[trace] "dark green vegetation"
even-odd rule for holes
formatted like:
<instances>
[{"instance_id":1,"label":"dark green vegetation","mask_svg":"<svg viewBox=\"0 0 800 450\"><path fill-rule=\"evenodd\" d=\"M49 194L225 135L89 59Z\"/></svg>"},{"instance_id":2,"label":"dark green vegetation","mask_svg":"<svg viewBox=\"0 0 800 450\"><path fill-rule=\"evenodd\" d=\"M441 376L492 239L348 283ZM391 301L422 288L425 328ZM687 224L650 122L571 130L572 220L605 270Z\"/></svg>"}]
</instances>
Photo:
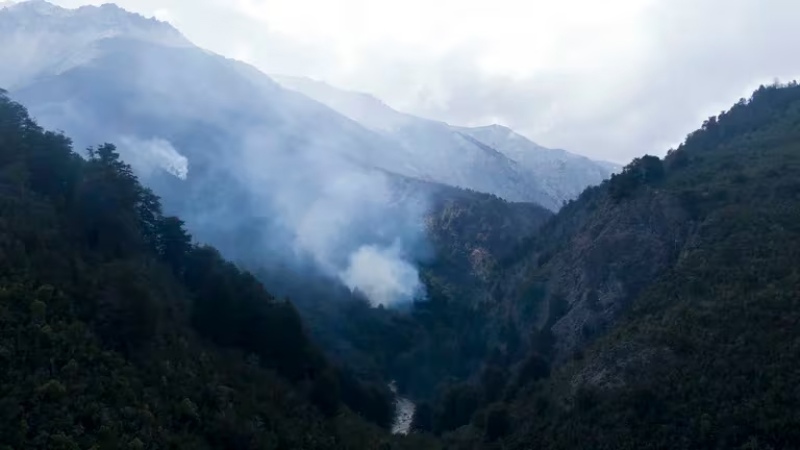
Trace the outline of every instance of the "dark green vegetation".
<instances>
[{"instance_id":1,"label":"dark green vegetation","mask_svg":"<svg viewBox=\"0 0 800 450\"><path fill-rule=\"evenodd\" d=\"M758 88L751 98L708 120L663 160L648 156L633 161L623 172L569 204L532 239L525 243L497 274L494 308L519 324L531 356L508 366L487 364L482 377L444 392L439 401L417 421L441 433L465 425L444 435L447 442L454 448L644 449L667 448L772 449L796 447L800 441L800 327L800 87L795 83Z\"/></svg>"},{"instance_id":2,"label":"dark green vegetation","mask_svg":"<svg viewBox=\"0 0 800 450\"><path fill-rule=\"evenodd\" d=\"M388 395L388 388L381 388L381 380L395 380L403 393L418 399L429 399L443 381L468 378L479 371L484 360L499 346L507 346L509 331L507 327L497 325L489 313L487 299L476 299L475 292L488 293L499 260L508 255L524 237L534 233L553 214L538 205L507 202L494 196L396 176L392 181L398 196L427 198L431 204L425 225L430 244L430 256L418 262L427 293L425 300L395 309L372 308L366 299L341 285L339 281L315 274L314 270L298 271L296 267L268 268L254 271L269 289L289 298L298 309L315 339L333 359L344 365L361 379L372 380L371 389L374 395Z\"/></svg>"},{"instance_id":3,"label":"dark green vegetation","mask_svg":"<svg viewBox=\"0 0 800 450\"><path fill-rule=\"evenodd\" d=\"M293 306L270 296L256 278L222 259L214 249L193 245L179 218L163 216L158 198L140 183L110 144L89 151L87 160L74 153L67 137L41 130L21 107L0 93L0 448L80 449L255 448L425 448L424 438L394 440L382 429L363 421L355 412L385 424L387 417L371 413L386 409L385 399L329 363L310 341Z\"/></svg>"},{"instance_id":4,"label":"dark green vegetation","mask_svg":"<svg viewBox=\"0 0 800 450\"><path fill-rule=\"evenodd\" d=\"M433 257L420 263L429 298L402 311L370 308L364 299L323 279L291 277L271 269L256 272L259 279L280 292L294 292L312 333L335 360L351 363L347 370L332 364L309 339L294 306L268 295L257 279L223 260L213 249L193 245L180 220L162 214L158 199L139 183L111 146L101 146L85 160L72 153L68 139L36 127L21 107L1 97L0 126L0 444L13 448L419 448L437 444L421 436L395 440L384 431L392 413L384 382L389 377L421 401L413 424L418 431L437 435L449 448L572 449L710 448L759 449L793 448L800 442L800 194L800 86L763 87L719 116L710 119L664 159L642 156L603 185L588 190L549 220L534 207L505 203L493 197L444 188L434 192L428 227Z\"/></svg>"}]
</instances>

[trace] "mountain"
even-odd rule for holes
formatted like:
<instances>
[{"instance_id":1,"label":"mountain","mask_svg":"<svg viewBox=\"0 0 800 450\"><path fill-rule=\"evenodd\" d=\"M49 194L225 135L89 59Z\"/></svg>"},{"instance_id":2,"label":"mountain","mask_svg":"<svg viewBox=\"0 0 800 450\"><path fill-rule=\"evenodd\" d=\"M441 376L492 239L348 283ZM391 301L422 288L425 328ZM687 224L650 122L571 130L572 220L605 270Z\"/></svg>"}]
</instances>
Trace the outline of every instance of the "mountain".
<instances>
[{"instance_id":1,"label":"mountain","mask_svg":"<svg viewBox=\"0 0 800 450\"><path fill-rule=\"evenodd\" d=\"M327 107L293 91L283 89L265 75L244 64L217 56L193 46L171 25L127 12L113 5L87 6L72 10L58 7L41 0L30 0L2 10L0 21L0 58L7 62L0 71L0 84L22 101L45 126L68 131L80 146L103 141L128 142L169 143L176 151L156 150L144 161L137 161L121 144L121 151L136 166L172 166L165 154L176 159L199 144L182 142L179 131L202 126L206 133L237 137L237 147L256 146L304 153L299 159L335 158L364 167L494 194L513 201L533 201L555 210L562 202L543 193L534 179L516 163L487 147L474 145L469 138L438 123L416 119L403 131L427 146L410 145L360 126ZM126 120L99 127L108 111L102 108L112 108ZM104 101L124 93L126 98L111 106ZM200 148L195 153L220 153Z\"/></svg>"},{"instance_id":2,"label":"mountain","mask_svg":"<svg viewBox=\"0 0 800 450\"><path fill-rule=\"evenodd\" d=\"M0 441L5 447L38 449L69 448L381 448L436 448L436 443L422 437L394 437L361 417L385 423L392 404L378 388L360 384L328 362L310 341L292 304L273 298L254 277L221 258L215 249L193 244L180 219L163 214L158 198L138 181L112 145L100 146L86 160L73 152L67 137L41 129L22 108L0 93L0 229L0 259L3 268L0 277Z\"/></svg>"},{"instance_id":3,"label":"mountain","mask_svg":"<svg viewBox=\"0 0 800 450\"><path fill-rule=\"evenodd\" d=\"M473 324L482 320L471 302L462 301L469 286L486 286L491 269L523 238L532 235L552 213L539 205L509 202L493 196L399 174L393 161L409 161L400 145L299 93L284 89L254 68L188 45L169 24L127 13L111 5L68 10L40 2L28 2L0 11L0 45L7 60L19 65L0 64L0 72L10 80L23 67L37 67L38 73L11 86L10 95L28 107L32 115L46 127L67 132L77 149L113 141L120 155L160 198L165 212L180 216L197 241L214 245L226 257L253 271L277 297L290 299L307 323L311 335L337 363L348 363L361 379L384 382L396 378L401 390L431 391L436 379L452 375L467 376L479 365L487 346L476 345ZM47 65L48 51L14 52L12 43L27 35L31 42L59 42L72 57L69 64ZM414 316L415 303L436 310L434 321ZM432 369L422 377L413 368L428 360ZM463 345L466 357L441 358ZM512 164L496 151L487 151L505 164ZM87 30L79 39L72 39L73 30Z\"/></svg>"},{"instance_id":4,"label":"mountain","mask_svg":"<svg viewBox=\"0 0 800 450\"><path fill-rule=\"evenodd\" d=\"M722 114L709 119L663 160L652 156L639 157L604 184L589 189L564 208L497 270L490 315L515 324L529 355L513 362L488 360L481 376L466 384L458 384L443 392L433 410L433 420L418 420L418 427L443 432L450 448L615 448L784 448L798 441L800 418L795 412L800 400L794 387L800 379L795 368L800 361L798 314L800 278L795 261L800 251L800 199L797 180L800 176L800 86L796 84L763 86Z\"/></svg>"},{"instance_id":5,"label":"mountain","mask_svg":"<svg viewBox=\"0 0 800 450\"><path fill-rule=\"evenodd\" d=\"M42 0L31 0L20 3L7 4L0 18L0 27L3 45L0 56L3 61L11 61L15 64L6 66L0 73L0 85L9 90L15 90L44 76L60 74L87 63L99 55L99 50L95 44L100 40L123 36L173 47L187 47L191 45L177 30L163 23L137 15L133 15L112 4L108 4L98 7L83 7L73 10L64 9Z\"/></svg>"},{"instance_id":6,"label":"mountain","mask_svg":"<svg viewBox=\"0 0 800 450\"><path fill-rule=\"evenodd\" d=\"M336 110L389 140L401 149L389 170L411 177L494 194L511 201L523 201L534 202L553 210L561 206L557 199L545 195L535 180L515 162L493 149L473 142L466 136L444 123L427 120L400 113L390 108L372 96L338 90L327 85L304 78L284 77L273 77L283 86L308 96Z\"/></svg>"},{"instance_id":7,"label":"mountain","mask_svg":"<svg viewBox=\"0 0 800 450\"><path fill-rule=\"evenodd\" d=\"M394 140L405 149L411 162L404 174L494 194L513 201L532 201L557 211L564 203L577 197L586 187L596 185L620 169L615 164L592 160L565 151L544 148L507 128L497 125L473 128L459 127L398 112L371 95L338 89L325 83L301 77L273 76L276 81L285 87L298 91L327 105L368 128ZM491 169L500 163L503 169Z\"/></svg>"},{"instance_id":8,"label":"mountain","mask_svg":"<svg viewBox=\"0 0 800 450\"><path fill-rule=\"evenodd\" d=\"M800 441L798 313L800 285L800 87L796 84L764 86L694 132L663 159L645 155L552 213L532 203L516 203L383 168L389 157L399 164L413 151L384 129L405 128L404 119L365 96L377 128L370 129L299 93L288 91L250 67L182 44L167 25L105 7L70 11L33 1L0 10L0 44L11 64L0 65L15 95L34 107L36 116L72 133L78 147L113 139L121 146L101 145L78 157L66 136L45 131L3 93L0 100L0 444L15 448L412 448L488 449L791 448ZM504 127L457 129L422 123L445 142L457 134L480 159L494 153L520 171L533 145ZM387 435L392 411L388 380L417 405L409 438ZM63 33L71 57L46 65L39 52L15 51L9 46L27 32L32 42L61 43L47 33ZM85 39L71 40L62 23L105 23ZM195 244L187 230L253 271L247 274L209 247Z\"/></svg>"},{"instance_id":9,"label":"mountain","mask_svg":"<svg viewBox=\"0 0 800 450\"><path fill-rule=\"evenodd\" d=\"M283 261L308 260L334 278L346 278L350 259L361 247L380 244L384 256L401 247L405 253L416 251L414 240L421 235L423 204L387 205L392 174L379 168L388 166L398 151L391 142L311 99L281 87L255 69L190 45L168 24L129 13L113 5L66 10L39 0L21 3L0 11L0 46L4 62L0 74L15 99L23 103L44 126L68 132L79 149L102 142L118 142L121 155L162 198L167 209L182 216L200 241L215 243L227 256L241 261L256 257Z\"/></svg>"},{"instance_id":10,"label":"mountain","mask_svg":"<svg viewBox=\"0 0 800 450\"><path fill-rule=\"evenodd\" d=\"M471 150L454 161L449 154L427 151L414 155L394 140L366 128L318 102L284 88L250 66L215 55L190 44L169 24L129 13L113 5L65 9L37 0L15 5L0 11L0 46L4 62L0 74L13 98L23 103L44 126L69 133L78 149L102 142L116 142L122 156L161 197L167 210L183 216L197 239L215 244L225 255L240 261L272 259L305 267L309 264L352 287L375 293L374 282L357 275L353 264L361 263L366 251L377 251L393 276L405 278L393 291L372 298L376 304L410 300L420 289L412 262L426 257L427 247L424 222L430 200L425 194L403 199L392 191L397 177L411 176L444 183L481 178L476 189L491 190L500 185L519 199L532 190L518 166L498 152L468 143L467 137L438 129L427 135L447 142L460 141ZM452 178L428 176L412 168L419 156L419 165L435 159L440 167L458 166ZM473 155L481 164L472 164Z\"/></svg>"},{"instance_id":11,"label":"mountain","mask_svg":"<svg viewBox=\"0 0 800 450\"><path fill-rule=\"evenodd\" d=\"M499 125L492 125L487 127L460 128L461 132L495 149L518 163L533 174L543 190L551 197L566 202L574 199L588 187L598 185L622 168L612 163L593 160L561 150L542 147L510 129Z\"/></svg>"}]
</instances>

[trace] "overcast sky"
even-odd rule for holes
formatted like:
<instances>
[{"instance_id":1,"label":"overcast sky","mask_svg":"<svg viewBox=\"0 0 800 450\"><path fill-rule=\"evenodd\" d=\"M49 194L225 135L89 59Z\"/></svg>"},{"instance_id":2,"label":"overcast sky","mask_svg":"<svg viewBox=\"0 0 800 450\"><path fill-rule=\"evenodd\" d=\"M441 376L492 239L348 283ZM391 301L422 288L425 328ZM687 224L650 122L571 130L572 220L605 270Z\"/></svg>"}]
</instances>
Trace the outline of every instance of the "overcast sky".
<instances>
[{"instance_id":1,"label":"overcast sky","mask_svg":"<svg viewBox=\"0 0 800 450\"><path fill-rule=\"evenodd\" d=\"M661 154L678 143L705 118L726 108L761 84L800 77L800 1L788 0L347 0L117 0L121 7L170 21L195 43L218 53L246 61L269 73L300 75L323 80L340 87L372 93L399 110L460 125L506 124L545 146L563 148L592 157L623 163L644 153ZM59 5L71 7L104 1L54 0Z\"/></svg>"}]
</instances>

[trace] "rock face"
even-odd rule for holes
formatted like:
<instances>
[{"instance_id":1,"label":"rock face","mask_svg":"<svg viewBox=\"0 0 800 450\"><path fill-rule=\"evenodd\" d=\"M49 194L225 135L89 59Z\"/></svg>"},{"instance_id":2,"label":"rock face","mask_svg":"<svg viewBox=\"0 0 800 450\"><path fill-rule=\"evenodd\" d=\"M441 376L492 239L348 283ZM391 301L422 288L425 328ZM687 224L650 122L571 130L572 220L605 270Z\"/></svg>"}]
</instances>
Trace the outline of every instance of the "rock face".
<instances>
[{"instance_id":1,"label":"rock face","mask_svg":"<svg viewBox=\"0 0 800 450\"><path fill-rule=\"evenodd\" d=\"M572 356L574 352L608 329L647 284L675 263L692 229L690 217L675 196L664 192L648 191L623 204L619 204L607 198L588 199L579 207L570 205L540 232L548 241L537 241L535 251L510 266L506 271L500 285L501 296L522 328L532 322L552 332L554 339L554 358L560 360Z\"/></svg>"},{"instance_id":2,"label":"rock face","mask_svg":"<svg viewBox=\"0 0 800 450\"><path fill-rule=\"evenodd\" d=\"M555 256L546 269L551 276L546 290L551 293L550 300L559 295L568 306L569 311L553 325L552 331L556 339L556 354L562 357L569 355L584 344L607 329L648 283L669 268L676 260L689 232L688 216L673 196L656 194L645 196L612 212L603 220L580 232L571 239L566 250Z\"/></svg>"},{"instance_id":3,"label":"rock face","mask_svg":"<svg viewBox=\"0 0 800 450\"><path fill-rule=\"evenodd\" d=\"M800 362L800 341L796 324L800 321L800 278L796 263L800 250L800 144L800 86L793 83L759 88L749 100L742 100L720 116L711 118L662 160L647 156L639 158L608 182L583 193L576 201L566 206L509 262L497 284L497 310L516 321L531 342L531 357L550 356L552 364L548 380L532 377L506 398L519 421L503 442L504 448L520 449L537 448L778 448L800 440L796 368Z\"/></svg>"}]
</instances>

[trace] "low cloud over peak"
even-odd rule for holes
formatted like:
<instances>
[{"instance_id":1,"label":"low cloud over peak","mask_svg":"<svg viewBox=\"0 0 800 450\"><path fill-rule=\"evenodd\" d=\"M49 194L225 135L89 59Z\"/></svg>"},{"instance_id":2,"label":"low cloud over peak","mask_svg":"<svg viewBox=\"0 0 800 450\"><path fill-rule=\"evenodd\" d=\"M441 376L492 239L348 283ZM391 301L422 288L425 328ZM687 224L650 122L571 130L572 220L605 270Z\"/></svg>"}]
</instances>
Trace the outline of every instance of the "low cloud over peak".
<instances>
[{"instance_id":1,"label":"low cloud over peak","mask_svg":"<svg viewBox=\"0 0 800 450\"><path fill-rule=\"evenodd\" d=\"M600 4L590 0L557 2L504 0L488 3L476 0L449 1L279 0L166 0L119 0L119 5L152 17L168 9L170 20L199 45L229 56L245 59L267 72L313 77L349 89L372 93L400 111L464 126L498 123L509 126L547 147L564 148L595 158L623 162L645 153L663 153L711 114L715 114L760 84L777 78L786 80L800 75L800 62L789 56L800 31L791 21L800 14L800 4L781 0L712 0L701 2L685 0L616 0ZM57 0L57 4L73 7L90 2L81 0Z\"/></svg>"}]
</instances>

